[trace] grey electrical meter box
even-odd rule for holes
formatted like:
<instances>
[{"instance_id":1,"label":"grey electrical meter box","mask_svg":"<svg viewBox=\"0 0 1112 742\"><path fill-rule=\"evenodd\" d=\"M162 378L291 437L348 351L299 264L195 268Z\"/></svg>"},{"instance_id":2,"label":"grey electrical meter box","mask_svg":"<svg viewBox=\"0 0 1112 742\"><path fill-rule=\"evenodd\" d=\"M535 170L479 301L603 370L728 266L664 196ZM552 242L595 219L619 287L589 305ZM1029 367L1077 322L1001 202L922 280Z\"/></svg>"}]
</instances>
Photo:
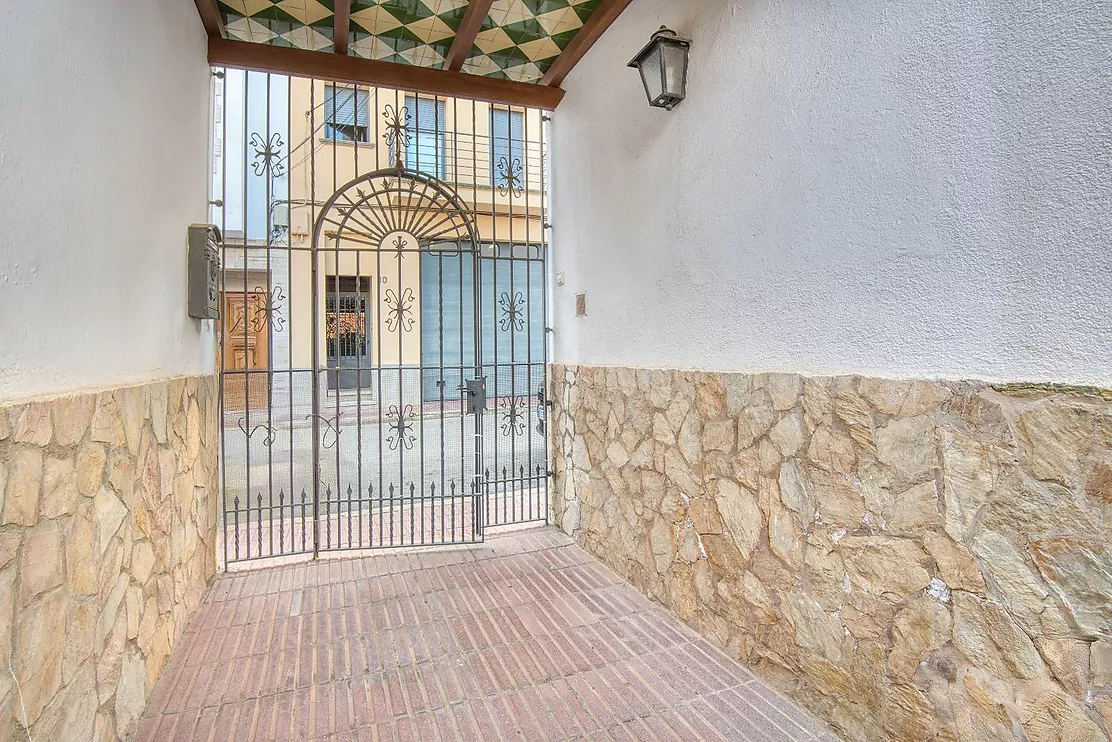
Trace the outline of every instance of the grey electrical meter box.
<instances>
[{"instance_id":1,"label":"grey electrical meter box","mask_svg":"<svg viewBox=\"0 0 1112 742\"><path fill-rule=\"evenodd\" d=\"M193 224L189 228L188 263L188 313L190 317L201 319L219 319L220 314L219 299L219 277L220 271L219 250L222 240L219 228L214 225Z\"/></svg>"}]
</instances>

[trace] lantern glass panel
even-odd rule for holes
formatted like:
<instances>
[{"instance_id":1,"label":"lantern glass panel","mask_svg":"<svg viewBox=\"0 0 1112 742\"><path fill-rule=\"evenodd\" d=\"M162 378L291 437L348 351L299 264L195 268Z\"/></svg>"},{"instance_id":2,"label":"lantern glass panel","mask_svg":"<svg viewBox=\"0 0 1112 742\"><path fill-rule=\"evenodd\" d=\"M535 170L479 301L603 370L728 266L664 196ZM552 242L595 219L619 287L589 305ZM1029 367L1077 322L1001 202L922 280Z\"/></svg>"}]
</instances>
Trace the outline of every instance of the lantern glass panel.
<instances>
[{"instance_id":1,"label":"lantern glass panel","mask_svg":"<svg viewBox=\"0 0 1112 742\"><path fill-rule=\"evenodd\" d=\"M639 70L650 102L656 101L663 92L663 73L661 67L661 57L659 45L644 55L639 64Z\"/></svg>"},{"instance_id":2,"label":"lantern glass panel","mask_svg":"<svg viewBox=\"0 0 1112 742\"><path fill-rule=\"evenodd\" d=\"M665 41L660 44L663 61L664 77L664 92L674 98L682 98L684 94L687 60L687 51L685 45L669 43Z\"/></svg>"}]
</instances>

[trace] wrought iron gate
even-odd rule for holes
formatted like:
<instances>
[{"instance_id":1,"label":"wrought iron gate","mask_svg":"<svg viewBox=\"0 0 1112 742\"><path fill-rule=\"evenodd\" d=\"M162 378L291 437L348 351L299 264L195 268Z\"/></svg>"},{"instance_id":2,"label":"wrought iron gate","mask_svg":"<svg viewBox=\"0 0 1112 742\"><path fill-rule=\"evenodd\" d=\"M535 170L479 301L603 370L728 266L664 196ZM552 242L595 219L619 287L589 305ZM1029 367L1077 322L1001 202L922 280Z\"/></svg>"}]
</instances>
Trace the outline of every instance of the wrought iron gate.
<instances>
[{"instance_id":1,"label":"wrought iron gate","mask_svg":"<svg viewBox=\"0 0 1112 742\"><path fill-rule=\"evenodd\" d=\"M323 551L481 542L488 526L548 519L548 470L545 417L547 203L544 118L541 112L260 73L216 71L217 97L214 219L223 231L224 318L220 328L224 563Z\"/></svg>"}]
</instances>

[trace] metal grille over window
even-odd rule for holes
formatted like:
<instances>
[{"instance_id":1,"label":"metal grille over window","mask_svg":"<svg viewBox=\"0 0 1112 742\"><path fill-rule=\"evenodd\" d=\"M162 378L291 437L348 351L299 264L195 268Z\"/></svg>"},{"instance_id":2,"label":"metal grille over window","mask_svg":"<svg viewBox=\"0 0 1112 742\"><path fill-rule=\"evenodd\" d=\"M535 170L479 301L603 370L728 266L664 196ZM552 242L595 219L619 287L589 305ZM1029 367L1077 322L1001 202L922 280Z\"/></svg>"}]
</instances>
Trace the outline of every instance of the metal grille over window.
<instances>
[{"instance_id":1,"label":"metal grille over window","mask_svg":"<svg viewBox=\"0 0 1112 742\"><path fill-rule=\"evenodd\" d=\"M344 550L481 542L490 527L548 519L548 461L545 412L547 207L546 128L542 111L261 73L225 69L214 118L213 219L225 236L222 259L223 320L219 335L222 427L223 555L225 563Z\"/></svg>"}]
</instances>

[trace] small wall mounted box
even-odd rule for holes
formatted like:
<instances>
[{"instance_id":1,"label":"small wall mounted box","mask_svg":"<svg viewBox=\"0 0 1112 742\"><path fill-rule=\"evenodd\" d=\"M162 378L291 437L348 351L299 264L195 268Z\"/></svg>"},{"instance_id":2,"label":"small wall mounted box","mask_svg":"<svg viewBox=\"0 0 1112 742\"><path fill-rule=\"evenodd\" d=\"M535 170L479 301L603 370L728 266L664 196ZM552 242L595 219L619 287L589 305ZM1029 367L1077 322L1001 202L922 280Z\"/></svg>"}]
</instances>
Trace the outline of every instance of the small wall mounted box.
<instances>
[{"instance_id":1,"label":"small wall mounted box","mask_svg":"<svg viewBox=\"0 0 1112 742\"><path fill-rule=\"evenodd\" d=\"M222 237L218 226L207 224L195 224L189 226L188 239L188 313L190 317L198 319L220 319L219 294L220 262L220 248Z\"/></svg>"}]
</instances>

